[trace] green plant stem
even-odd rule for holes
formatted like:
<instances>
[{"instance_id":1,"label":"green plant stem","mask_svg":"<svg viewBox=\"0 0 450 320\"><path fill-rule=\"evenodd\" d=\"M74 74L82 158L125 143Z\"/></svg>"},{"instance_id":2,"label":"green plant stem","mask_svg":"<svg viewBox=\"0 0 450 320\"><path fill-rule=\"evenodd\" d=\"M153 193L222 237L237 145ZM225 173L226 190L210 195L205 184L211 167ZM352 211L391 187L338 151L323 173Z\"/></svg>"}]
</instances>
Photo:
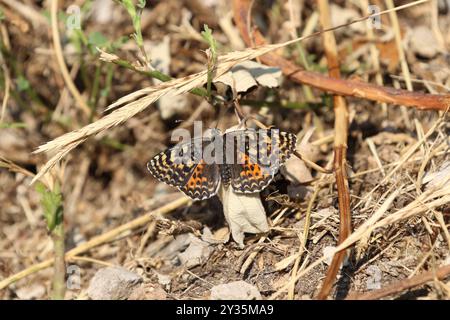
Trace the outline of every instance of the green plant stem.
<instances>
[{"instance_id":1,"label":"green plant stem","mask_svg":"<svg viewBox=\"0 0 450 320\"><path fill-rule=\"evenodd\" d=\"M300 63L305 69L306 70L310 71L311 69L308 62L306 57L306 53L301 43L296 43L296 48L299 54L299 61ZM314 95L310 86L306 85L302 85L302 89L304 94L307 101L314 101Z\"/></svg>"},{"instance_id":2,"label":"green plant stem","mask_svg":"<svg viewBox=\"0 0 450 320\"><path fill-rule=\"evenodd\" d=\"M172 77L161 72L156 70L151 71L147 71L141 70L128 61L127 60L119 59L113 59L115 60L111 60L111 62L118 65L139 73L148 77L157 79L164 82L168 81L172 79ZM208 95L208 91L203 88L195 88L189 91L189 92L196 95L203 97L207 97Z\"/></svg>"},{"instance_id":3,"label":"green plant stem","mask_svg":"<svg viewBox=\"0 0 450 320\"><path fill-rule=\"evenodd\" d=\"M98 100L98 95L100 84L101 68L101 64L97 64L96 67L94 78L93 86L92 87L90 100L89 104L92 110L95 110Z\"/></svg>"},{"instance_id":4,"label":"green plant stem","mask_svg":"<svg viewBox=\"0 0 450 320\"><path fill-rule=\"evenodd\" d=\"M211 98L211 87L213 75L212 69L211 71L208 67L207 80L207 86L206 90L207 92L207 96L210 100Z\"/></svg>"},{"instance_id":5,"label":"green plant stem","mask_svg":"<svg viewBox=\"0 0 450 320\"><path fill-rule=\"evenodd\" d=\"M59 224L57 224L52 232L52 236L54 247L55 260L54 265L54 272L52 282L52 291L51 298L54 300L63 300L65 296L66 285L65 280L65 253L64 232L63 221L61 220Z\"/></svg>"}]
</instances>

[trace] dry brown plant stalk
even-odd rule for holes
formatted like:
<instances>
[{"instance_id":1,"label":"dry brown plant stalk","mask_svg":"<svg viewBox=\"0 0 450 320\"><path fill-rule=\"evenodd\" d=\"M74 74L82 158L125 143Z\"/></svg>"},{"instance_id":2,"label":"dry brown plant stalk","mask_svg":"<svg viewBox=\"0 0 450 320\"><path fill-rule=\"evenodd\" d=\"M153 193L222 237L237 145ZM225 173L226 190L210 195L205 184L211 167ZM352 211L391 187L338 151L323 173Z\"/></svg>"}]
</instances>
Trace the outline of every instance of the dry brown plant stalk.
<instances>
[{"instance_id":1,"label":"dry brown plant stalk","mask_svg":"<svg viewBox=\"0 0 450 320\"><path fill-rule=\"evenodd\" d=\"M334 157L334 167L338 196L340 220L339 243L343 242L351 232L350 196L346 168L346 158L348 134L348 111L345 99L339 95L333 95L334 104L335 124ZM333 78L340 78L338 55L336 41L333 32L328 32L323 34L324 49L326 54L329 73L329 76ZM335 279L344 259L347 251L343 250L335 254L328 270L320 291L317 297L319 299L326 299L330 292ZM328 0L319 0L318 3L320 21L324 29L330 28L331 24L331 18Z\"/></svg>"},{"instance_id":2,"label":"dry brown plant stalk","mask_svg":"<svg viewBox=\"0 0 450 320\"><path fill-rule=\"evenodd\" d=\"M391 295L400 293L407 290L427 283L436 280L436 279L441 280L447 277L450 273L450 265L445 265L435 270L431 270L427 272L417 275L411 278L404 279L396 282L383 288L364 293L355 292L351 292L345 300L371 300L380 299Z\"/></svg>"},{"instance_id":3,"label":"dry brown plant stalk","mask_svg":"<svg viewBox=\"0 0 450 320\"><path fill-rule=\"evenodd\" d=\"M284 75L288 77L295 82L308 85L324 91L345 96L352 96L374 101L417 108L419 110L438 110L445 111L450 104L450 95L427 94L418 92L412 92L404 90L372 84L357 80L335 79L316 72L307 71L290 61L273 52L260 57L261 62L267 65L281 68ZM262 34L255 27L251 36L249 32L250 28L249 25L248 16L251 0L233 0L234 19L242 37L248 46L257 45L263 45L267 43ZM408 6L416 5L427 1L428 0L409 3ZM311 36L317 35L321 32L317 32L310 35ZM363 21L361 17L357 22ZM397 10L405 6L395 8ZM380 14L385 13L388 11L380 12ZM345 24L349 25L356 21Z\"/></svg>"}]
</instances>

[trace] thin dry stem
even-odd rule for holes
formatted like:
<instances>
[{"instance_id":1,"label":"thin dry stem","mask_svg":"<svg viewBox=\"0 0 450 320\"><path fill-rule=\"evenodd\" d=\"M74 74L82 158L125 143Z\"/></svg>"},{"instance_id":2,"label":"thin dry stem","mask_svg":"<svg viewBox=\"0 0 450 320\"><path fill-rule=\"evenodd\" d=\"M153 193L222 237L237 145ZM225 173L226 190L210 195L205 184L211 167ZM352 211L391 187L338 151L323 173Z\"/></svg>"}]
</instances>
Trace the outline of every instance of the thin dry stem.
<instances>
[{"instance_id":1,"label":"thin dry stem","mask_svg":"<svg viewBox=\"0 0 450 320\"><path fill-rule=\"evenodd\" d=\"M51 13L51 26L52 30L53 42L55 53L56 59L62 75L67 86L70 92L76 101L81 110L82 110L88 118L91 114L91 110L84 100L73 82L67 67L64 61L63 53L60 40L60 36L58 26L57 12L58 8L58 0L52 0L50 9Z\"/></svg>"},{"instance_id":2,"label":"thin dry stem","mask_svg":"<svg viewBox=\"0 0 450 320\"><path fill-rule=\"evenodd\" d=\"M339 243L345 240L351 232L350 198L346 168L346 158L348 131L349 114L345 99L341 96L336 95L333 97L334 105L335 122L334 159L334 166L338 196L340 220ZM329 73L330 77L336 78L340 78L339 66L337 48L335 38L333 32L323 33L324 46L327 59ZM346 255L345 250L338 253L334 256L327 273L321 289L318 295L317 299L326 299L329 294L340 267ZM328 0L318 0L320 19L321 23L324 29L331 27L331 18Z\"/></svg>"},{"instance_id":3,"label":"thin dry stem","mask_svg":"<svg viewBox=\"0 0 450 320\"><path fill-rule=\"evenodd\" d=\"M411 278L404 279L394 283L386 287L380 289L365 293L352 292L346 299L351 300L371 300L380 299L391 295L400 293L407 290L427 283L433 281L437 279L441 280L446 278L450 273L450 264L445 266L441 267L436 270L432 270L418 275Z\"/></svg>"}]
</instances>

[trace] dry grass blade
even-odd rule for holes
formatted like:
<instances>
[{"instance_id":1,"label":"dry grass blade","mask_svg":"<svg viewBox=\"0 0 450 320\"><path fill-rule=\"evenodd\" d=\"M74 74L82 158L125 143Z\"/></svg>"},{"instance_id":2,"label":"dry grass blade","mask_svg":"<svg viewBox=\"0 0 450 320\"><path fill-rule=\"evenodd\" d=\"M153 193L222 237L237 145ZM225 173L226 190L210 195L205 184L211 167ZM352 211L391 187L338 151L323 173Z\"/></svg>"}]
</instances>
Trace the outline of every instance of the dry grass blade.
<instances>
[{"instance_id":1,"label":"dry grass blade","mask_svg":"<svg viewBox=\"0 0 450 320\"><path fill-rule=\"evenodd\" d=\"M56 59L62 75L67 86L67 87L73 96L81 110L87 115L85 116L90 116L91 112L90 107L86 103L78 90L75 85L71 77L64 60L59 31L58 28L58 17L57 13L58 5L58 0L51 0L51 22L53 41Z\"/></svg>"},{"instance_id":2,"label":"dry grass blade","mask_svg":"<svg viewBox=\"0 0 450 320\"><path fill-rule=\"evenodd\" d=\"M446 183L447 179L436 188L432 188L423 193L417 198L406 206L389 215L383 219L379 220L384 212L389 208L391 204L400 193L398 191L394 191L372 217L366 221L345 240L335 248L312 263L298 274L296 277L296 281L336 253L349 247L359 241L369 236L375 229L390 225L405 219L428 212L438 207L450 203L450 186L442 187ZM269 298L274 299L288 289L289 284L282 287Z\"/></svg>"},{"instance_id":3,"label":"dry grass blade","mask_svg":"<svg viewBox=\"0 0 450 320\"><path fill-rule=\"evenodd\" d=\"M88 138L122 123L144 110L160 98L170 92L176 94L181 94L203 85L207 82L207 70L182 78L173 80L134 92L120 99L107 108L110 109L125 104L123 107L100 119L78 130L70 132L40 146L34 153L47 152L53 154L53 156L38 173L31 183L35 182L39 179L61 159L77 146ZM366 20L372 16L367 16L341 26L335 27L307 36L294 39L280 44L272 45L268 45L232 52L219 57L214 72L214 79L218 78L238 63L253 59L266 54L272 51L317 35L324 32L333 30ZM427 0L421 0L395 8L395 10L400 10L421 3L429 1ZM386 10L375 15L380 15L387 12Z\"/></svg>"},{"instance_id":4,"label":"dry grass blade","mask_svg":"<svg viewBox=\"0 0 450 320\"><path fill-rule=\"evenodd\" d=\"M351 223L350 200L348 181L346 170L346 158L348 134L349 113L346 102L344 97L337 95L333 96L335 118L334 161L334 168L338 195L340 222L339 239L339 243L346 239L351 232ZM333 32L323 33L323 39L330 77L336 78L340 78L340 71L336 41ZM329 294L340 267L346 255L345 251L338 253L334 256L321 289L317 297L319 299L326 299ZM331 18L328 0L318 0L319 6L320 20L323 28L329 28L331 25Z\"/></svg>"}]
</instances>

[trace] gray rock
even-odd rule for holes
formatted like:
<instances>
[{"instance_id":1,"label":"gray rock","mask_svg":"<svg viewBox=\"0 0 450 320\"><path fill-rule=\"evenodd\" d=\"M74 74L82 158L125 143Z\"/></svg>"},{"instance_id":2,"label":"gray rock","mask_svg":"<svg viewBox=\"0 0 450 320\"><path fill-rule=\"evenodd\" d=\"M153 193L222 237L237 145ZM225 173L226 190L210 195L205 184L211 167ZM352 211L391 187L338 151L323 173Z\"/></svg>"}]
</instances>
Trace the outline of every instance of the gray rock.
<instances>
[{"instance_id":1,"label":"gray rock","mask_svg":"<svg viewBox=\"0 0 450 320\"><path fill-rule=\"evenodd\" d=\"M24 287L19 289L15 292L19 299L26 300L38 299L42 299L44 295L46 292L46 288L42 285L36 284L32 284L34 285Z\"/></svg>"},{"instance_id":2,"label":"gray rock","mask_svg":"<svg viewBox=\"0 0 450 320\"><path fill-rule=\"evenodd\" d=\"M138 275L123 268L119 267L108 267L99 270L90 281L90 284L87 292L89 297L94 300L110 300L127 299L135 288L144 280Z\"/></svg>"},{"instance_id":3,"label":"gray rock","mask_svg":"<svg viewBox=\"0 0 450 320\"><path fill-rule=\"evenodd\" d=\"M260 293L258 289L254 286L244 281L236 281L227 284L223 284L215 286L211 290L210 300L261 300L262 298Z\"/></svg>"},{"instance_id":4,"label":"gray rock","mask_svg":"<svg viewBox=\"0 0 450 320\"><path fill-rule=\"evenodd\" d=\"M186 268L190 268L194 267L203 263L208 259L212 252L212 249L208 243L197 238L193 238L186 250L178 255L180 261Z\"/></svg>"}]
</instances>

